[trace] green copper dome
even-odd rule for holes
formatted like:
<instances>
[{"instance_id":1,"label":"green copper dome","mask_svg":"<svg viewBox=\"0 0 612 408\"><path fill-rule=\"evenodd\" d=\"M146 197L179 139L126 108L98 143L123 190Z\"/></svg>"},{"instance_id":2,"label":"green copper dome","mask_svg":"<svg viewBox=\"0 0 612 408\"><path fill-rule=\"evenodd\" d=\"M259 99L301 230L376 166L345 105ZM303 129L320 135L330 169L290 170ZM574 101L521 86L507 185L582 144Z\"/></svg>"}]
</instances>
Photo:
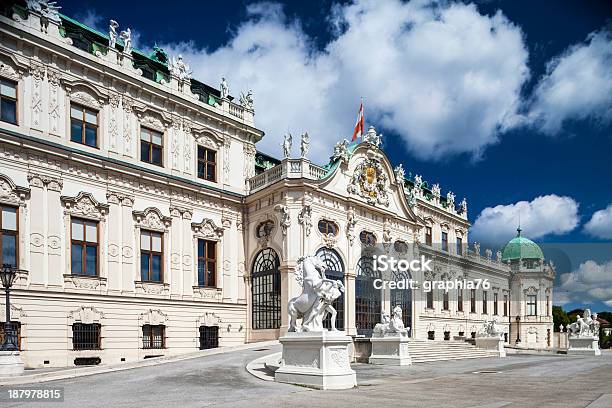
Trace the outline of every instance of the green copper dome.
<instances>
[{"instance_id":1,"label":"green copper dome","mask_svg":"<svg viewBox=\"0 0 612 408\"><path fill-rule=\"evenodd\" d=\"M531 240L521 236L521 229L517 228L518 233L516 237L509 241L504 248L502 254L502 261L504 262L521 259L543 259L544 256L539 246Z\"/></svg>"}]
</instances>

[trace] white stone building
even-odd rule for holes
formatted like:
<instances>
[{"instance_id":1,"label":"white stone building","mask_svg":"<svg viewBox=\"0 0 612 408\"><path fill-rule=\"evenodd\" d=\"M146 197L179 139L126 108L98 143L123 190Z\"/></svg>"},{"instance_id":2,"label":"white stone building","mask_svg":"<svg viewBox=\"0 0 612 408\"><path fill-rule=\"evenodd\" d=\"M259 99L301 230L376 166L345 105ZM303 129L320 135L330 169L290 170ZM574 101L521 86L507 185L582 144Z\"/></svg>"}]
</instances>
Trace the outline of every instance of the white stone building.
<instances>
[{"instance_id":1,"label":"white stone building","mask_svg":"<svg viewBox=\"0 0 612 408\"><path fill-rule=\"evenodd\" d=\"M291 273L299 257L316 252L329 263L328 275L343 279L347 290L337 306L341 326L351 335L368 335L382 312L400 303L413 338L443 340L476 332L484 321L498 314L514 344L518 329L522 345L548 348L552 329L552 268L544 263L540 252L521 253L525 241L511 243L504 255L468 249L467 203L455 206L453 193L441 197L440 188L393 167L379 146L380 137L372 127L361 144L338 143L330 163L321 168L304 158L278 161L255 151L263 132L254 126L254 112L249 93L238 103L228 94L225 81L220 91L191 78L187 66L156 48L150 56L131 48L126 37L109 46L108 37L50 9L25 6L16 0L0 8L0 151L1 261L22 268L12 293L12 319L19 332L19 344L26 366L35 367L128 361L279 337L287 327L286 301L300 291ZM462 278L488 278L492 287L488 290L425 294L422 290L374 290L371 263L361 257L363 245L377 242L400 251L413 250L434 258L434 273L411 277L417 281Z\"/></svg>"}]
</instances>

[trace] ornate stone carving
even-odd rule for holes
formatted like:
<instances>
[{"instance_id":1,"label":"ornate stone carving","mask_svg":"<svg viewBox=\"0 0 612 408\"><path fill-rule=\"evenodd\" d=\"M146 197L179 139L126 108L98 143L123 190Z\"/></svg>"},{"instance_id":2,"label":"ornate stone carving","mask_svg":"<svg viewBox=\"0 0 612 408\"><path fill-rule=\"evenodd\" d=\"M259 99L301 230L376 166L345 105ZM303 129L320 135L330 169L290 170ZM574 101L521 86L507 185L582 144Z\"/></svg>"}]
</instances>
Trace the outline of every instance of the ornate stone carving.
<instances>
[{"instance_id":1,"label":"ornate stone carving","mask_svg":"<svg viewBox=\"0 0 612 408\"><path fill-rule=\"evenodd\" d=\"M312 210L311 206L312 200L309 193L306 192L303 197L302 202L303 207L298 216L298 223L303 226L306 236L309 236L313 225L312 220Z\"/></svg>"},{"instance_id":2,"label":"ornate stone carving","mask_svg":"<svg viewBox=\"0 0 612 408\"><path fill-rule=\"evenodd\" d=\"M24 205L26 200L30 193L30 189L25 187L17 186L7 175L0 174L0 202L9 204Z\"/></svg>"},{"instance_id":3,"label":"ornate stone carving","mask_svg":"<svg viewBox=\"0 0 612 408\"><path fill-rule=\"evenodd\" d=\"M287 235L287 230L291 224L291 220L290 218L289 211L286 205L280 204L279 204L274 207L275 211L280 213L281 218L280 223L280 227L281 225L283 235Z\"/></svg>"},{"instance_id":4,"label":"ornate stone carving","mask_svg":"<svg viewBox=\"0 0 612 408\"><path fill-rule=\"evenodd\" d=\"M135 282L135 285L137 293L149 294L154 295L164 295L169 293L169 284L165 283L142 282L138 281L139 282Z\"/></svg>"},{"instance_id":5,"label":"ornate stone carving","mask_svg":"<svg viewBox=\"0 0 612 408\"><path fill-rule=\"evenodd\" d=\"M132 49L131 29L128 26L125 31L121 31L120 36L124 43L124 46L123 53L127 55L131 55Z\"/></svg>"},{"instance_id":6,"label":"ornate stone carving","mask_svg":"<svg viewBox=\"0 0 612 408\"><path fill-rule=\"evenodd\" d=\"M163 133L166 128L164 124L160 118L156 114L146 111L146 112L138 115L141 126L144 126Z\"/></svg>"},{"instance_id":7,"label":"ornate stone carving","mask_svg":"<svg viewBox=\"0 0 612 408\"><path fill-rule=\"evenodd\" d=\"M356 167L347 189L349 193L358 195L365 199L370 205L379 204L389 206L389 201L387 188L388 182L388 178L379 160L375 158L366 159Z\"/></svg>"},{"instance_id":8,"label":"ornate stone carving","mask_svg":"<svg viewBox=\"0 0 612 408\"><path fill-rule=\"evenodd\" d=\"M214 239L218 240L223 236L224 230L222 227L216 226L213 220L206 218L199 223L192 223L192 228L195 233L205 238Z\"/></svg>"},{"instance_id":9,"label":"ornate stone carving","mask_svg":"<svg viewBox=\"0 0 612 408\"><path fill-rule=\"evenodd\" d=\"M95 199L91 193L81 192L75 197L61 196L60 199L64 207L67 214L85 216L100 219L107 215L109 210L109 205L100 203Z\"/></svg>"},{"instance_id":10,"label":"ornate stone carving","mask_svg":"<svg viewBox=\"0 0 612 408\"><path fill-rule=\"evenodd\" d=\"M364 143L367 143L379 148L382 142L382 134L377 134L375 129L374 126L370 126L366 134L363 135L362 139Z\"/></svg>"},{"instance_id":11,"label":"ornate stone carving","mask_svg":"<svg viewBox=\"0 0 612 408\"><path fill-rule=\"evenodd\" d=\"M63 186L63 180L59 178L54 177L35 173L28 173L28 181L31 187L35 187L42 188L46 186L48 190L60 192Z\"/></svg>"},{"instance_id":12,"label":"ornate stone carving","mask_svg":"<svg viewBox=\"0 0 612 408\"><path fill-rule=\"evenodd\" d=\"M349 240L349 244L352 246L354 242L356 235L355 233L356 217L355 211L353 207L350 207L347 212L347 220L346 231L347 239Z\"/></svg>"},{"instance_id":13,"label":"ornate stone carving","mask_svg":"<svg viewBox=\"0 0 612 408\"><path fill-rule=\"evenodd\" d=\"M599 327L600 325L597 319L597 313L591 314L591 309L586 309L583 314L583 316L577 316L577 320L573 323L568 326L567 330L570 336L578 336L598 338L599 334Z\"/></svg>"},{"instance_id":14,"label":"ornate stone carving","mask_svg":"<svg viewBox=\"0 0 612 408\"><path fill-rule=\"evenodd\" d=\"M89 93L83 90L73 91L70 95L70 100L86 106L90 107L94 109L100 109L101 105L99 101L93 96Z\"/></svg>"},{"instance_id":15,"label":"ornate stone carving","mask_svg":"<svg viewBox=\"0 0 612 408\"><path fill-rule=\"evenodd\" d=\"M64 275L64 283L65 287L73 289L98 290L105 290L107 282L106 278L98 277L93 277L70 275Z\"/></svg>"},{"instance_id":16,"label":"ornate stone carving","mask_svg":"<svg viewBox=\"0 0 612 408\"><path fill-rule=\"evenodd\" d=\"M394 172L396 180L396 181L399 185L403 187L405 176L405 171L403 167L403 164L400 163L399 165L395 167Z\"/></svg>"},{"instance_id":17,"label":"ornate stone carving","mask_svg":"<svg viewBox=\"0 0 612 408\"><path fill-rule=\"evenodd\" d=\"M243 171L243 176L248 179L255 175L255 160L256 150L255 146L251 144L246 143L242 145L245 158L244 166Z\"/></svg>"},{"instance_id":18,"label":"ornate stone carving","mask_svg":"<svg viewBox=\"0 0 612 408\"><path fill-rule=\"evenodd\" d=\"M170 227L172 221L172 217L164 216L159 209L153 207L149 207L143 211L138 211L134 210L133 215L134 219L139 226L156 230L161 231L165 230Z\"/></svg>"},{"instance_id":19,"label":"ornate stone carving","mask_svg":"<svg viewBox=\"0 0 612 408\"><path fill-rule=\"evenodd\" d=\"M310 138L307 132L306 132L301 135L301 142L300 146L301 154L301 158L305 159L306 158L310 148Z\"/></svg>"},{"instance_id":20,"label":"ornate stone carving","mask_svg":"<svg viewBox=\"0 0 612 408\"><path fill-rule=\"evenodd\" d=\"M402 316L402 310L401 306L397 305L393 308L391 317L385 312L382 313L381 318L381 323L376 324L373 331L373 337L402 336L407 336L410 328L405 328L403 323Z\"/></svg>"},{"instance_id":21,"label":"ornate stone carving","mask_svg":"<svg viewBox=\"0 0 612 408\"><path fill-rule=\"evenodd\" d=\"M198 327L201 326L220 326L221 323L222 325L222 320L216 313L212 312L207 312L203 314L198 318L197 323Z\"/></svg>"},{"instance_id":22,"label":"ornate stone carving","mask_svg":"<svg viewBox=\"0 0 612 408\"><path fill-rule=\"evenodd\" d=\"M500 324L500 320L499 317L493 317L491 320L485 321L480 329L477 334L478 337L490 337L503 338L503 328Z\"/></svg>"},{"instance_id":23,"label":"ornate stone carving","mask_svg":"<svg viewBox=\"0 0 612 408\"><path fill-rule=\"evenodd\" d=\"M273 234L275 226L274 222L271 220L265 220L257 225L255 229L255 236L259 242L260 247L266 247Z\"/></svg>"},{"instance_id":24,"label":"ornate stone carving","mask_svg":"<svg viewBox=\"0 0 612 408\"><path fill-rule=\"evenodd\" d=\"M168 320L168 316L159 309L149 309L149 310L140 314L139 319L141 325L165 325Z\"/></svg>"},{"instance_id":25,"label":"ornate stone carving","mask_svg":"<svg viewBox=\"0 0 612 408\"><path fill-rule=\"evenodd\" d=\"M281 145L283 150L283 156L286 160L290 157L292 145L292 137L291 133L287 132L283 137L283 141Z\"/></svg>"},{"instance_id":26,"label":"ornate stone carving","mask_svg":"<svg viewBox=\"0 0 612 408\"><path fill-rule=\"evenodd\" d=\"M196 137L196 142L201 145L215 150L219 149L223 142L223 141L214 134L210 132L199 133Z\"/></svg>"},{"instance_id":27,"label":"ornate stone carving","mask_svg":"<svg viewBox=\"0 0 612 408\"><path fill-rule=\"evenodd\" d=\"M133 101L130 99L123 96L122 100L123 110L123 138L124 154L130 157L131 153L131 143L132 127L132 123Z\"/></svg>"},{"instance_id":28,"label":"ornate stone carving","mask_svg":"<svg viewBox=\"0 0 612 408\"><path fill-rule=\"evenodd\" d=\"M245 109L253 111L253 103L254 105L253 97L253 93L251 89L250 89L245 93L241 91L240 95L239 100L240 105Z\"/></svg>"},{"instance_id":29,"label":"ornate stone carving","mask_svg":"<svg viewBox=\"0 0 612 408\"><path fill-rule=\"evenodd\" d=\"M447 202L447 208L452 211L456 210L455 209L455 195L453 192L449 191L447 194L446 198Z\"/></svg>"},{"instance_id":30,"label":"ornate stone carving","mask_svg":"<svg viewBox=\"0 0 612 408\"><path fill-rule=\"evenodd\" d=\"M224 156L223 154L223 159L224 179L225 183L229 183L230 165L230 158L231 138L227 136L224 139L223 147Z\"/></svg>"},{"instance_id":31,"label":"ornate stone carving","mask_svg":"<svg viewBox=\"0 0 612 408\"><path fill-rule=\"evenodd\" d=\"M32 125L38 128L41 124L41 112L43 111L42 92L42 83L44 79L45 75L45 67L43 66L34 64L31 68L32 84L32 98L30 108L32 115Z\"/></svg>"},{"instance_id":32,"label":"ornate stone carving","mask_svg":"<svg viewBox=\"0 0 612 408\"><path fill-rule=\"evenodd\" d=\"M53 132L57 132L59 129L60 110L59 97L59 87L61 75L59 72L50 69L47 74L48 78L49 86L49 108L50 130Z\"/></svg>"},{"instance_id":33,"label":"ornate stone carving","mask_svg":"<svg viewBox=\"0 0 612 408\"><path fill-rule=\"evenodd\" d=\"M439 184L438 183L434 183L431 189L432 195L434 198L435 199L439 199L441 194L441 189Z\"/></svg>"},{"instance_id":34,"label":"ornate stone carving","mask_svg":"<svg viewBox=\"0 0 612 408\"><path fill-rule=\"evenodd\" d=\"M70 312L68 316L69 320L73 322L78 322L86 324L99 323L104 319L104 315L102 311L94 307L88 306L80 306L80 307Z\"/></svg>"}]
</instances>

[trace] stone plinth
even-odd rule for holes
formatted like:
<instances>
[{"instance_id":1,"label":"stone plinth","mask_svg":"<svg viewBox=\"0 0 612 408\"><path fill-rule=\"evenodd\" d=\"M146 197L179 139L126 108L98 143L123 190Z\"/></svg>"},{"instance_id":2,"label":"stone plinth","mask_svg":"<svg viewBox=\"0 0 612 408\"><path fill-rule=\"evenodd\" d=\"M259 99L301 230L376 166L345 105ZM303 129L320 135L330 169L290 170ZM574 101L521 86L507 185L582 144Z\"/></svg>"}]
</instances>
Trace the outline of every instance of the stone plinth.
<instances>
[{"instance_id":1,"label":"stone plinth","mask_svg":"<svg viewBox=\"0 0 612 408\"><path fill-rule=\"evenodd\" d=\"M297 384L322 389L348 389L356 386L356 374L350 367L348 347L352 339L343 331L323 331L321 332L291 332L279 338L283 348L281 364L275 374L275 381L285 383Z\"/></svg>"},{"instance_id":2,"label":"stone plinth","mask_svg":"<svg viewBox=\"0 0 612 408\"><path fill-rule=\"evenodd\" d=\"M497 353L498 357L506 357L506 354L504 346L504 339L497 336L495 337L476 337L475 342L476 347L479 348Z\"/></svg>"},{"instance_id":3,"label":"stone plinth","mask_svg":"<svg viewBox=\"0 0 612 408\"><path fill-rule=\"evenodd\" d=\"M0 377L7 376L12 376L19 375L23 374L24 370L24 365L21 359L19 351L0 351Z\"/></svg>"},{"instance_id":4,"label":"stone plinth","mask_svg":"<svg viewBox=\"0 0 612 408\"><path fill-rule=\"evenodd\" d=\"M408 342L408 336L403 336L399 335L387 335L383 337L371 337L372 351L371 355L369 358L369 364L405 366L413 364L409 355Z\"/></svg>"},{"instance_id":5,"label":"stone plinth","mask_svg":"<svg viewBox=\"0 0 612 408\"><path fill-rule=\"evenodd\" d=\"M598 344L598 337L590 336L574 336L570 335L568 338L569 347L567 351L567 355L590 355L599 356L601 355L601 351Z\"/></svg>"}]
</instances>

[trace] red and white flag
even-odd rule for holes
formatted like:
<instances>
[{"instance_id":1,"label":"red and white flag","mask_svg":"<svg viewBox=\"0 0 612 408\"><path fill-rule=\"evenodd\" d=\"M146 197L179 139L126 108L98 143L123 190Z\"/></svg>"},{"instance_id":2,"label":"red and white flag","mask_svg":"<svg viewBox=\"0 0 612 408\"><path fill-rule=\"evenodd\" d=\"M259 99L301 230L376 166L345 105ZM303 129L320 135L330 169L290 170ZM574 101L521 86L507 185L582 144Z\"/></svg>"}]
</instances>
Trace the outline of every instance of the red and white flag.
<instances>
[{"instance_id":1,"label":"red and white flag","mask_svg":"<svg viewBox=\"0 0 612 408\"><path fill-rule=\"evenodd\" d=\"M363 100L360 105L359 112L358 111L357 121L355 125L354 131L351 142L356 141L358 133L362 138L364 131L364 113Z\"/></svg>"}]
</instances>

